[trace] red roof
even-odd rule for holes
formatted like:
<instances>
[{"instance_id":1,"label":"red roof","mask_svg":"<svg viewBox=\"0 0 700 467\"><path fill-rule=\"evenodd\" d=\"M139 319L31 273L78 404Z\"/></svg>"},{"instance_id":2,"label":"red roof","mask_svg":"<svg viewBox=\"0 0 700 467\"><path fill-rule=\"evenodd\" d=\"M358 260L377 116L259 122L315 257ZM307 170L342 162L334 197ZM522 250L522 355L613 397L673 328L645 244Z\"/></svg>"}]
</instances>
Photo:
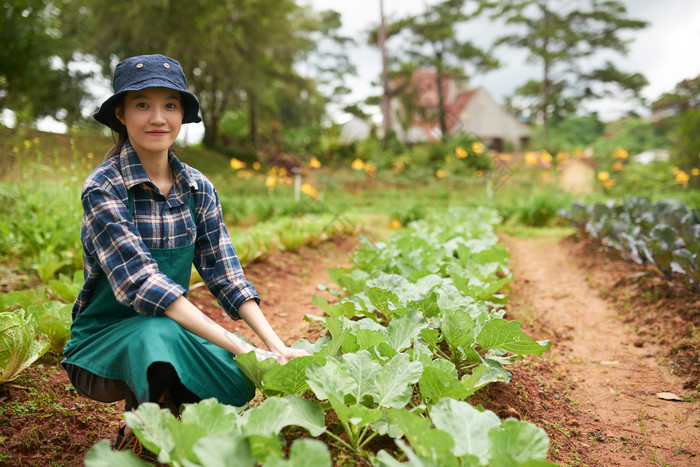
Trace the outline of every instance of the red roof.
<instances>
[{"instance_id":1,"label":"red roof","mask_svg":"<svg viewBox=\"0 0 700 467\"><path fill-rule=\"evenodd\" d=\"M430 70L419 69L414 71L411 80L411 84L416 93L414 104L419 107L428 110L429 120L422 119L418 116L414 116L412 125L422 128L425 132L429 139L437 139L432 130L440 128L437 112L439 105L439 99L437 83L437 73ZM461 115L477 91L476 89L460 93L450 102L449 97L449 88L453 78L447 74L442 81L445 111L446 123L448 132L452 132L459 122Z\"/></svg>"}]
</instances>

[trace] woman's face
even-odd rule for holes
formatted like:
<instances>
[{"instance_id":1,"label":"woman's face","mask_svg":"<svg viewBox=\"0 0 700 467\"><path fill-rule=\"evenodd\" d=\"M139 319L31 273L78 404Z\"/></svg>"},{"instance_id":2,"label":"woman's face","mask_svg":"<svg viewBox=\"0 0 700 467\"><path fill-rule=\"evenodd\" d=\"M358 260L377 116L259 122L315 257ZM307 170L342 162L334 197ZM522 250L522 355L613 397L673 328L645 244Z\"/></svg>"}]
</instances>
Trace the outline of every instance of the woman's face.
<instances>
[{"instance_id":1,"label":"woman's face","mask_svg":"<svg viewBox=\"0 0 700 467\"><path fill-rule=\"evenodd\" d=\"M125 125L130 142L140 157L157 156L167 154L168 150L177 137L181 129L184 112L179 92L164 88L149 88L141 91L129 92L125 95L124 106L116 109L117 118Z\"/></svg>"}]
</instances>

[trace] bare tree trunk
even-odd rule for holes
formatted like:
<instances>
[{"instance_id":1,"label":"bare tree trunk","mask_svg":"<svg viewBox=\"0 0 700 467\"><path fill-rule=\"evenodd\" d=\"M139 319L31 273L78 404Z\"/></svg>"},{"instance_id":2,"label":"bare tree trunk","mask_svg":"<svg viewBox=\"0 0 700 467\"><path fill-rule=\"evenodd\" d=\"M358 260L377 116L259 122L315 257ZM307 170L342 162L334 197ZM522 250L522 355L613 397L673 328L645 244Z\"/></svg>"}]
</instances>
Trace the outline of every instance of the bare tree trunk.
<instances>
[{"instance_id":1,"label":"bare tree trunk","mask_svg":"<svg viewBox=\"0 0 700 467\"><path fill-rule=\"evenodd\" d=\"M437 66L436 76L438 97L438 115L441 131L441 138L443 141L447 141L449 135L446 121L445 100L444 92L442 84L444 80L442 62L443 53L441 50L436 52Z\"/></svg>"},{"instance_id":2,"label":"bare tree trunk","mask_svg":"<svg viewBox=\"0 0 700 467\"><path fill-rule=\"evenodd\" d=\"M392 94L389 87L388 68L388 59L385 45L386 41L386 28L384 16L383 0L379 0L380 10L380 25L378 33L378 44L381 52L382 60L382 84L383 88L382 103L384 138L388 137L392 129L392 123L390 103Z\"/></svg>"}]
</instances>

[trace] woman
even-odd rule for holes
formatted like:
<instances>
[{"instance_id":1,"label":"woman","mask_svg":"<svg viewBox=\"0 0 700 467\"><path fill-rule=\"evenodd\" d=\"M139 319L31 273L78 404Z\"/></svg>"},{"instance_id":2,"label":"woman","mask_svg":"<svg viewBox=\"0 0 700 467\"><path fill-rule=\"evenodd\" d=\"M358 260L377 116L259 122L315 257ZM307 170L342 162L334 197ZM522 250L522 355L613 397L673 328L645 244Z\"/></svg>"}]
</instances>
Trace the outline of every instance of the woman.
<instances>
[{"instance_id":1,"label":"woman","mask_svg":"<svg viewBox=\"0 0 700 467\"><path fill-rule=\"evenodd\" d=\"M159 402L176 412L181 404L215 396L222 403L243 406L254 397L255 388L235 364L235 356L253 351L260 360L272 357L282 363L307 352L286 347L270 326L259 308L259 298L253 286L246 280L225 227L218 197L210 181L200 172L180 162L170 150L183 123L200 122L198 99L186 89L186 78L178 61L161 55L144 55L128 58L117 65L113 80L114 94L104 102L94 117L117 133L117 141L105 161L86 179L81 196L84 210L81 238L83 249L85 283L74 305L71 338L64 350L64 365L72 383L82 395L107 403L125 399L127 411L146 401ZM192 263L226 312L234 319L243 319L267 346L270 351L255 348L209 319L186 298ZM116 447L139 449L137 440L121 427Z\"/></svg>"}]
</instances>

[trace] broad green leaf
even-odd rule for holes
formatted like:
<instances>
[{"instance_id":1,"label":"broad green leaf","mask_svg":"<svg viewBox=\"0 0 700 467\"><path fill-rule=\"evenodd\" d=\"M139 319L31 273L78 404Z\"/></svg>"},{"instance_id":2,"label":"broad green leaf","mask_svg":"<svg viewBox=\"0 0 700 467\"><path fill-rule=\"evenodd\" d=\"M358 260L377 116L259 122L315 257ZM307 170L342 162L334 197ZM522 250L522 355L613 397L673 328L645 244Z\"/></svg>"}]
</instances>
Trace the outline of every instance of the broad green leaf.
<instances>
[{"instance_id":1,"label":"broad green leaf","mask_svg":"<svg viewBox=\"0 0 700 467\"><path fill-rule=\"evenodd\" d=\"M385 365L381 369L376 375L376 379L373 382L372 395L376 403L381 407L398 408L402 408L410 401L413 391L413 386L419 379L422 373L423 369L422 365L418 362L410 361L409 356L403 353L399 353Z\"/></svg>"},{"instance_id":2,"label":"broad green leaf","mask_svg":"<svg viewBox=\"0 0 700 467\"><path fill-rule=\"evenodd\" d=\"M433 346L437 346L442 340L442 336L438 330L431 328L426 328L421 331L421 337L429 344Z\"/></svg>"},{"instance_id":3,"label":"broad green leaf","mask_svg":"<svg viewBox=\"0 0 700 467\"><path fill-rule=\"evenodd\" d=\"M35 324L31 317L23 310L12 311L0 313L0 384L14 380L25 369L44 354L48 350L50 343L44 335L37 337Z\"/></svg>"},{"instance_id":4,"label":"broad green leaf","mask_svg":"<svg viewBox=\"0 0 700 467\"><path fill-rule=\"evenodd\" d=\"M422 314L416 310L412 310L400 318L392 320L386 330L387 343L395 349L400 352L411 346L414 340L428 324Z\"/></svg>"},{"instance_id":5,"label":"broad green leaf","mask_svg":"<svg viewBox=\"0 0 700 467\"><path fill-rule=\"evenodd\" d=\"M61 355L66 342L70 339L71 314L72 306L56 301L50 301L39 305L32 305L27 308L27 312L33 317L38 326L37 332L48 337L51 345L49 351L56 355Z\"/></svg>"},{"instance_id":6,"label":"broad green leaf","mask_svg":"<svg viewBox=\"0 0 700 467\"><path fill-rule=\"evenodd\" d=\"M33 288L24 290L16 291L0 294L0 312L13 311L21 309L26 310L31 305L41 304L49 301L51 299L43 288Z\"/></svg>"},{"instance_id":7,"label":"broad green leaf","mask_svg":"<svg viewBox=\"0 0 700 467\"><path fill-rule=\"evenodd\" d=\"M302 399L294 394L283 398L275 397L267 399L260 405L243 413L241 426L245 435L276 436L285 426L299 426L308 430L314 436L318 436L325 431L325 421L323 411L314 401Z\"/></svg>"},{"instance_id":8,"label":"broad green leaf","mask_svg":"<svg viewBox=\"0 0 700 467\"><path fill-rule=\"evenodd\" d=\"M437 302L438 298L437 294L433 292L428 295L424 298L419 300L410 301L405 305L409 308L415 309L420 311L426 318L438 316L440 309Z\"/></svg>"},{"instance_id":9,"label":"broad green leaf","mask_svg":"<svg viewBox=\"0 0 700 467\"><path fill-rule=\"evenodd\" d=\"M549 341L538 342L527 336L521 329L522 324L517 321L508 321L504 319L493 319L485 324L478 336L477 341L484 352L490 349L500 349L520 355L529 354L540 355L545 351L549 349L551 345Z\"/></svg>"},{"instance_id":10,"label":"broad green leaf","mask_svg":"<svg viewBox=\"0 0 700 467\"><path fill-rule=\"evenodd\" d=\"M384 436L385 435L395 439L403 437L403 433L397 424L390 421L385 411L381 409L381 418L373 423L371 424L371 428L380 435Z\"/></svg>"},{"instance_id":11,"label":"broad green leaf","mask_svg":"<svg viewBox=\"0 0 700 467\"><path fill-rule=\"evenodd\" d=\"M381 420L383 413L381 409L369 408L362 405L338 406L337 404L333 404L334 410L335 408L340 419L348 422L359 428L363 428Z\"/></svg>"},{"instance_id":12,"label":"broad green leaf","mask_svg":"<svg viewBox=\"0 0 700 467\"><path fill-rule=\"evenodd\" d=\"M346 300L342 300L338 303L333 305L329 304L327 300L317 295L314 295L311 302L321 307L327 315L332 317L343 316L351 318L357 315L356 306L355 304Z\"/></svg>"},{"instance_id":13,"label":"broad green leaf","mask_svg":"<svg viewBox=\"0 0 700 467\"><path fill-rule=\"evenodd\" d=\"M407 466L412 467L439 467L437 463L431 460L423 458L415 453L410 447L400 439L396 439L396 443L406 456L409 462L401 462L390 455L387 451L383 450L379 451L376 458L379 467L403 467Z\"/></svg>"},{"instance_id":14,"label":"broad green leaf","mask_svg":"<svg viewBox=\"0 0 700 467\"><path fill-rule=\"evenodd\" d=\"M471 374L462 378L461 383L468 392L467 396L471 395L483 387L493 382L510 382L511 373L501 367L498 367L485 363L478 366L472 370Z\"/></svg>"},{"instance_id":15,"label":"broad green leaf","mask_svg":"<svg viewBox=\"0 0 700 467\"><path fill-rule=\"evenodd\" d=\"M318 440L305 438L296 440L291 444L289 459L283 459L277 456L271 456L266 459L264 463L264 467L330 467L332 464L331 454L326 444ZM236 457L230 457L229 460L234 459L239 460Z\"/></svg>"},{"instance_id":16,"label":"broad green leaf","mask_svg":"<svg viewBox=\"0 0 700 467\"><path fill-rule=\"evenodd\" d=\"M354 392L355 386L355 381L348 369L346 364L339 359L335 358L328 358L323 366L315 361L309 365L306 370L307 382L319 400L323 400L328 399L330 393L343 402L345 398L345 394L350 394Z\"/></svg>"},{"instance_id":17,"label":"broad green leaf","mask_svg":"<svg viewBox=\"0 0 700 467\"><path fill-rule=\"evenodd\" d=\"M85 467L111 467L115 466L126 467L142 467L151 466L152 464L145 461L136 456L130 451L120 451L112 450L109 441L103 439L91 447L88 451L84 459L84 463Z\"/></svg>"},{"instance_id":18,"label":"broad green leaf","mask_svg":"<svg viewBox=\"0 0 700 467\"><path fill-rule=\"evenodd\" d=\"M364 281L359 281L349 275L350 271L345 268L332 268L327 270L329 276L334 283L338 285L341 290L347 295L351 295L360 292L364 289Z\"/></svg>"},{"instance_id":19,"label":"broad green leaf","mask_svg":"<svg viewBox=\"0 0 700 467\"><path fill-rule=\"evenodd\" d=\"M177 422L175 418L168 409L161 409L157 403L142 403L134 412L126 412L124 416L126 423L134 432L145 448L158 455L159 462L168 463L177 455L175 452L175 440L170 430L170 422ZM194 431L197 438L206 436L206 430L198 425L190 425L195 427ZM197 439L193 439L193 444Z\"/></svg>"},{"instance_id":20,"label":"broad green leaf","mask_svg":"<svg viewBox=\"0 0 700 467\"><path fill-rule=\"evenodd\" d=\"M354 382L353 386L345 394L353 397L355 403L360 403L363 399L365 395L372 394L375 384L375 380L379 378L378 375L383 368L380 364L373 361L369 352L365 350L352 354L344 354L341 358Z\"/></svg>"},{"instance_id":21,"label":"broad green leaf","mask_svg":"<svg viewBox=\"0 0 700 467\"><path fill-rule=\"evenodd\" d=\"M475 342L474 333L474 320L467 314L450 310L443 310L440 319L440 323L441 331L452 352L455 357L461 354L464 350L469 348Z\"/></svg>"},{"instance_id":22,"label":"broad green leaf","mask_svg":"<svg viewBox=\"0 0 700 467\"><path fill-rule=\"evenodd\" d=\"M374 331L366 329L358 329L354 334L355 339L356 337L357 348L356 352L362 350L367 350L384 342L387 342L387 337L382 333L378 331Z\"/></svg>"},{"instance_id":23,"label":"broad green leaf","mask_svg":"<svg viewBox=\"0 0 700 467\"><path fill-rule=\"evenodd\" d=\"M455 286L450 284L445 281L443 284L436 288L435 291L438 296L438 305L441 310L466 311L476 301L471 297L467 296L458 290Z\"/></svg>"},{"instance_id":24,"label":"broad green leaf","mask_svg":"<svg viewBox=\"0 0 700 467\"><path fill-rule=\"evenodd\" d=\"M213 435L202 438L195 442L192 450L199 461L200 465L208 467L227 467L231 465L231 460L235 459L236 465L243 467L247 466L253 467L258 465L258 460L252 455L249 440L245 437L239 434L228 433L228 434Z\"/></svg>"},{"instance_id":25,"label":"broad green leaf","mask_svg":"<svg viewBox=\"0 0 700 467\"><path fill-rule=\"evenodd\" d=\"M381 313L388 317L392 315L393 311L399 306L399 300L396 294L386 289L374 287L370 287L365 290L366 294L373 306L377 308Z\"/></svg>"},{"instance_id":26,"label":"broad green leaf","mask_svg":"<svg viewBox=\"0 0 700 467\"><path fill-rule=\"evenodd\" d=\"M297 394L301 395L310 389L306 381L306 369L312 361L318 361L323 362L323 357L311 356L304 356L295 358L283 365L278 365L274 366L264 375L263 384L264 389L278 392L282 395Z\"/></svg>"},{"instance_id":27,"label":"broad green leaf","mask_svg":"<svg viewBox=\"0 0 700 467\"><path fill-rule=\"evenodd\" d=\"M238 413L243 409L219 403L215 398L209 398L194 404L186 404L181 415L181 420L183 424L190 425L196 425L207 428L207 435L213 435L229 433L236 433L240 432L239 424L241 419Z\"/></svg>"},{"instance_id":28,"label":"broad green leaf","mask_svg":"<svg viewBox=\"0 0 700 467\"><path fill-rule=\"evenodd\" d=\"M546 461L549 444L549 440L545 431L541 428L527 422L523 422L510 418L505 420L500 428L495 428L489 431L488 435L491 441L492 447L491 451L492 455L507 454L511 456L519 463L524 463L530 461Z\"/></svg>"},{"instance_id":29,"label":"broad green leaf","mask_svg":"<svg viewBox=\"0 0 700 467\"><path fill-rule=\"evenodd\" d=\"M469 395L468 391L465 387L459 380L455 370L455 374L451 374L437 367L430 366L424 368L419 384L422 399L427 403L434 404L444 398L451 398L461 400Z\"/></svg>"},{"instance_id":30,"label":"broad green leaf","mask_svg":"<svg viewBox=\"0 0 700 467\"><path fill-rule=\"evenodd\" d=\"M312 343L305 339L301 339L296 342L292 345L292 348L304 349L310 354L315 354L319 352L325 346L332 340L328 336L324 336L316 340L316 342Z\"/></svg>"},{"instance_id":31,"label":"broad green leaf","mask_svg":"<svg viewBox=\"0 0 700 467\"><path fill-rule=\"evenodd\" d=\"M449 433L439 429L432 428L430 421L418 415L406 410L392 409L388 411L388 416L391 421L397 424L404 433L411 446L419 456L426 458L438 465L446 465L455 464L454 460L454 456L451 451L454 447L454 442Z\"/></svg>"},{"instance_id":32,"label":"broad green leaf","mask_svg":"<svg viewBox=\"0 0 700 467\"><path fill-rule=\"evenodd\" d=\"M495 427L500 427L500 421L497 415L490 411L481 412L465 402L448 399L441 399L431 411L430 417L437 428L449 433L454 442L452 452L457 456L468 454L476 455L482 463L487 464L492 451L491 441L489 435L490 430Z\"/></svg>"},{"instance_id":33,"label":"broad green leaf","mask_svg":"<svg viewBox=\"0 0 700 467\"><path fill-rule=\"evenodd\" d=\"M263 388L265 374L272 368L280 364L277 361L271 358L266 359L260 362L253 351L236 356L236 364L246 376L254 383L257 388Z\"/></svg>"}]
</instances>

